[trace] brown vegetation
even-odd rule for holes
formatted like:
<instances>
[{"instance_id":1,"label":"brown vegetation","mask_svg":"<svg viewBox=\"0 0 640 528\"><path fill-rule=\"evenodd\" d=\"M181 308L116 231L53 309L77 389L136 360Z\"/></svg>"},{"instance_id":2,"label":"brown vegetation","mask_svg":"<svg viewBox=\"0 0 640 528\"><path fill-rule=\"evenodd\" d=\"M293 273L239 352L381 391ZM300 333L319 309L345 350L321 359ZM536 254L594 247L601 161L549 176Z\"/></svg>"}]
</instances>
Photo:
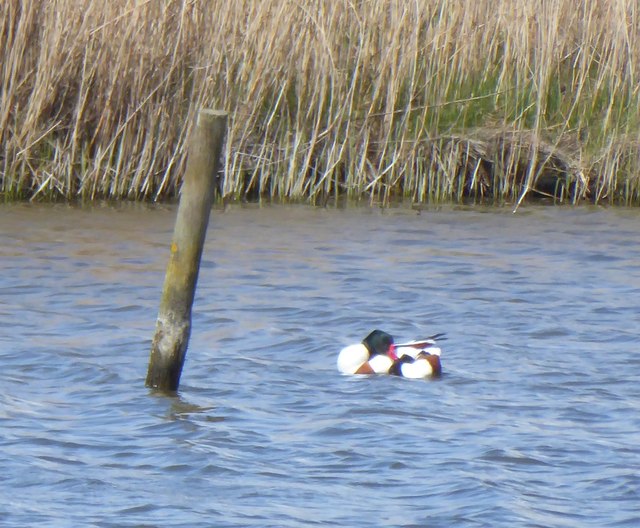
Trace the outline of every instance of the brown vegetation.
<instances>
[{"instance_id":1,"label":"brown vegetation","mask_svg":"<svg viewBox=\"0 0 640 528\"><path fill-rule=\"evenodd\" d=\"M175 195L185 163L185 142L196 111L203 106L224 109L230 113L222 189L226 196L324 201L338 195L376 200L403 197L416 201L482 200L519 202L532 190L566 201L640 203L640 82L640 8L636 0L515 0L503 3L486 0L134 0L3 0L0 4L0 154L0 191L5 197L158 199Z\"/></svg>"}]
</instances>

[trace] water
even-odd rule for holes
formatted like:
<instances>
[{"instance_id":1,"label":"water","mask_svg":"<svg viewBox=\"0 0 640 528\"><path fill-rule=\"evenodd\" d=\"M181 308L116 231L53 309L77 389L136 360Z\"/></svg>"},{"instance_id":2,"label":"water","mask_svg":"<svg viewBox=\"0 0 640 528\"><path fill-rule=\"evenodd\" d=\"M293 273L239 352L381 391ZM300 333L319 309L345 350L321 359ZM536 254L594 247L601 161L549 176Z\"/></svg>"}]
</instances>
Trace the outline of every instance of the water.
<instances>
[{"instance_id":1,"label":"water","mask_svg":"<svg viewBox=\"0 0 640 528\"><path fill-rule=\"evenodd\" d=\"M93 207L4 205L0 209L0 526L191 527L422 526L633 527L640 525L640 356L638 352L640 277L640 210L526 207L515 215L501 209L423 211L364 209L329 210L300 207L235 208L214 212L205 250L195 306L193 332L178 397L150 394L143 383L175 214L174 207ZM444 331L450 338L442 343L444 377L438 381L343 377L336 372L335 359L341 346L358 341L373 328L381 328L404 340Z\"/></svg>"}]
</instances>

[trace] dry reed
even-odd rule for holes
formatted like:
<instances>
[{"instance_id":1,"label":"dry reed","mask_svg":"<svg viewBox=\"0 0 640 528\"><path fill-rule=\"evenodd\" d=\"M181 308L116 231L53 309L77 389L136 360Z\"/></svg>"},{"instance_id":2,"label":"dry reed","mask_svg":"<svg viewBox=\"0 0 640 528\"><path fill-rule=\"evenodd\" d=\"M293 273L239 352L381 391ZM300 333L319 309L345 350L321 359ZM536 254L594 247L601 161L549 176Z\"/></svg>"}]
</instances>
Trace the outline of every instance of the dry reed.
<instances>
[{"instance_id":1,"label":"dry reed","mask_svg":"<svg viewBox=\"0 0 640 528\"><path fill-rule=\"evenodd\" d=\"M339 196L385 201L398 196L417 201L486 200L519 202L534 190L557 200L636 204L640 202L639 84L640 64L640 8L637 0L509 0L204 0L3 0L0 4L0 176L0 192L7 198L118 198L155 200L175 195L185 163L185 141L196 110L203 106L229 110L230 122L221 188L225 196L323 201Z\"/></svg>"}]
</instances>

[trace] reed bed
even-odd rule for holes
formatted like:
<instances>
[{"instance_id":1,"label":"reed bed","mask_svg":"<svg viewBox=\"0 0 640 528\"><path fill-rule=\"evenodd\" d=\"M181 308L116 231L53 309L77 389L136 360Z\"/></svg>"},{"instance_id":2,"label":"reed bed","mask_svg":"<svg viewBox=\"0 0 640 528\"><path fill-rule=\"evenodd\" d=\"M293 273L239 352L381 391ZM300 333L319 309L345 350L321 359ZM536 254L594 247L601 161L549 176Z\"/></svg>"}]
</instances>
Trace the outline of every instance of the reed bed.
<instances>
[{"instance_id":1,"label":"reed bed","mask_svg":"<svg viewBox=\"0 0 640 528\"><path fill-rule=\"evenodd\" d=\"M637 0L507 0L174 0L3 0L0 4L0 166L0 191L6 199L124 199L157 200L176 196L185 164L186 142L195 115L201 106L228 110L230 119L220 190L226 198L304 200L316 203L343 197L385 201L400 197L418 202L483 201L519 203L533 194L567 202L640 204L640 8Z\"/></svg>"}]
</instances>

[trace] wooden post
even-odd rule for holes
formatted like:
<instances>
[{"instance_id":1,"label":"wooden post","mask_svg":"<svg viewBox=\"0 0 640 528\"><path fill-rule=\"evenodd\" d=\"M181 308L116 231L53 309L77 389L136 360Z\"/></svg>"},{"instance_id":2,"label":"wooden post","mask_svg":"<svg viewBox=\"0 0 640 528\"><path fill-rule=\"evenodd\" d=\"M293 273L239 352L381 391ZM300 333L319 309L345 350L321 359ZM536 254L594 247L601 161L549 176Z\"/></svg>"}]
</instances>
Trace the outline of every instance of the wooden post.
<instances>
[{"instance_id":1,"label":"wooden post","mask_svg":"<svg viewBox=\"0 0 640 528\"><path fill-rule=\"evenodd\" d=\"M146 382L146 386L165 391L177 391L191 331L191 313L201 258L215 187L215 180L226 132L227 116L225 112L203 109L199 114L190 139L186 170L182 186L177 215L155 333L152 344Z\"/></svg>"}]
</instances>

